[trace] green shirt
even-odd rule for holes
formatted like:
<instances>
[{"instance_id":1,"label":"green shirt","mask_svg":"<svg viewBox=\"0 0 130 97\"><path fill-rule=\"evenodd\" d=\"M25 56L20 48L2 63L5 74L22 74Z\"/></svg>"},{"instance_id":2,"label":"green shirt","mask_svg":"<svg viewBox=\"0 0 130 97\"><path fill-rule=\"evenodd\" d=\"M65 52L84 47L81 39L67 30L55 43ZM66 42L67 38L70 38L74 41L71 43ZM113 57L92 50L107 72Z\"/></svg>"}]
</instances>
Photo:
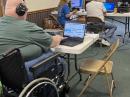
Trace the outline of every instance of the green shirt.
<instances>
[{"instance_id":1,"label":"green shirt","mask_svg":"<svg viewBox=\"0 0 130 97\"><path fill-rule=\"evenodd\" d=\"M51 36L48 34L42 31L44 30L36 25L36 24L28 22L29 21L24 20L20 20L14 17L6 16L4 16L0 18L0 54L1 54L13 48L20 48L22 54L25 59L25 60L29 60L33 58L37 57L41 55L42 52L43 54L42 50L44 50L48 49L51 44L52 40Z\"/></svg>"}]
</instances>

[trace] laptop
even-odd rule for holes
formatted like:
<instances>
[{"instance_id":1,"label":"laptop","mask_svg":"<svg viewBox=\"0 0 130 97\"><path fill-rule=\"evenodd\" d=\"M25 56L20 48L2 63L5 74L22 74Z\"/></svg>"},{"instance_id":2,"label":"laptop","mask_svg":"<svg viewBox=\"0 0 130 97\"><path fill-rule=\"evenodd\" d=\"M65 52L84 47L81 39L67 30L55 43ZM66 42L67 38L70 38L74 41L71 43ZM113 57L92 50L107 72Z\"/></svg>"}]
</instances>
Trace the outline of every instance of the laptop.
<instances>
[{"instance_id":1,"label":"laptop","mask_svg":"<svg viewBox=\"0 0 130 97\"><path fill-rule=\"evenodd\" d=\"M84 38L86 30L85 24L83 24L75 22L66 22L65 25L63 35L64 39L61 41L60 45L72 46L70 47L72 47L77 45L83 42L84 40Z\"/></svg>"},{"instance_id":2,"label":"laptop","mask_svg":"<svg viewBox=\"0 0 130 97\"><path fill-rule=\"evenodd\" d=\"M114 12L115 4L114 2L104 2L103 5L104 3L104 7L105 7L107 12Z\"/></svg>"}]
</instances>

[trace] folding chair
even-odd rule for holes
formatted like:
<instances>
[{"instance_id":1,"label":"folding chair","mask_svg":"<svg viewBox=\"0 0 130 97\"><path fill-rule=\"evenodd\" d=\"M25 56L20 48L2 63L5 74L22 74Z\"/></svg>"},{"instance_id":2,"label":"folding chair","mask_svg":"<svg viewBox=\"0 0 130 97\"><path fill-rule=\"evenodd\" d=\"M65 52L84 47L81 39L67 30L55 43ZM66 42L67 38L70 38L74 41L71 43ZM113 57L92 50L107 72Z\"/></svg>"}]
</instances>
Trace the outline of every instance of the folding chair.
<instances>
[{"instance_id":1,"label":"folding chair","mask_svg":"<svg viewBox=\"0 0 130 97\"><path fill-rule=\"evenodd\" d=\"M6 90L13 90L15 93L17 95L13 97L18 97L19 94L27 84L33 80L41 77L45 77L49 78L54 81L56 85L59 90L58 92L62 92L63 89L66 83L64 81L64 72L65 74L64 68L62 63L61 65L57 59L57 57L61 54L57 53L53 54L53 55L46 59L41 60L37 62L30 62L34 64L36 64L30 67L29 68L30 73L32 73L31 80L30 80L28 72L25 66L25 62L24 62L19 49L14 49L6 53L0 57L0 75L2 84L8 89ZM46 66L49 62L50 64L52 61L56 63L52 64L51 65L51 66L47 68ZM46 67L46 70L45 68Z\"/></svg>"},{"instance_id":2,"label":"folding chair","mask_svg":"<svg viewBox=\"0 0 130 97\"><path fill-rule=\"evenodd\" d=\"M97 76L98 75L105 75L106 81L107 79L107 84L109 92L110 97L112 97L113 89L115 86L115 81L113 76L112 71L113 62L111 61L110 60L112 56L115 52L117 49L119 45L119 39L117 39L117 41L111 45L111 46L108 50L103 59L100 60L96 59L88 59L81 64L80 67L80 72L85 74L89 74L89 76L85 81L85 85L82 90L78 96L79 97L83 96L82 95L88 87ZM110 77L111 75L111 82L110 80L109 76Z\"/></svg>"}]
</instances>

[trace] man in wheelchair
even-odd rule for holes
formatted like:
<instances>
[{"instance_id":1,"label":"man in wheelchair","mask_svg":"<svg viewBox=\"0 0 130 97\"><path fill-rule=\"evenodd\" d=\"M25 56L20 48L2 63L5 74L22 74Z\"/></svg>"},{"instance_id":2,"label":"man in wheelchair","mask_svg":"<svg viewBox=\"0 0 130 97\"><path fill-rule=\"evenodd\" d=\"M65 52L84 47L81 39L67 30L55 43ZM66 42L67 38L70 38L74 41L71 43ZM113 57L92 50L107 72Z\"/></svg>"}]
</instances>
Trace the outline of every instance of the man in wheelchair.
<instances>
[{"instance_id":1,"label":"man in wheelchair","mask_svg":"<svg viewBox=\"0 0 130 97\"><path fill-rule=\"evenodd\" d=\"M0 56L0 75L2 83L9 89L13 89L15 92L20 93L23 88L31 81L37 78L42 77L48 77L56 82L54 78L58 77L62 75L61 72L58 72L59 67L62 68L62 66L57 64L61 64L61 59L58 59L59 54L55 53L50 50L50 48L59 45L60 41L64 38L58 35L52 36L44 32L42 28L38 27L36 24L26 21L27 13L28 9L26 5L25 0L7 0L6 3L5 10L5 14L4 16L0 18ZM30 97L35 97L33 96L27 96ZM40 96L34 96L37 97L42 97ZM50 64L50 66L47 65ZM47 96L50 97L52 96Z\"/></svg>"},{"instance_id":2,"label":"man in wheelchair","mask_svg":"<svg viewBox=\"0 0 130 97\"><path fill-rule=\"evenodd\" d=\"M20 48L21 53L25 61L31 60L36 58L38 57L45 52L48 48L58 46L60 42L62 39L62 37L58 35L52 36L42 31L44 30L36 25L36 24L26 21L27 13L28 9L26 5L25 0L7 0L5 8L5 14L4 16L0 18L0 53L4 53L4 52L8 51L13 48Z\"/></svg>"}]
</instances>

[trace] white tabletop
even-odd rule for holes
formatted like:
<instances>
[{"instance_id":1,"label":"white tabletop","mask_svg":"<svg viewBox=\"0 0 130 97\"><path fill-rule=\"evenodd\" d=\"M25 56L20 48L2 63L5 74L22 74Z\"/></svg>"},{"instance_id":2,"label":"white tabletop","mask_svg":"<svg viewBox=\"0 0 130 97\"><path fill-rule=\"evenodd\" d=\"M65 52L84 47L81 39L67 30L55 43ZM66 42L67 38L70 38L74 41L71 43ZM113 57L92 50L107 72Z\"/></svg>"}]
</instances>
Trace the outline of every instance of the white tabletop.
<instances>
[{"instance_id":1,"label":"white tabletop","mask_svg":"<svg viewBox=\"0 0 130 97\"><path fill-rule=\"evenodd\" d=\"M42 31L47 32L63 32L63 30L59 29L45 29Z\"/></svg>"},{"instance_id":2,"label":"white tabletop","mask_svg":"<svg viewBox=\"0 0 130 97\"><path fill-rule=\"evenodd\" d=\"M52 11L51 14L56 15L58 14L58 11L54 10L56 11Z\"/></svg>"},{"instance_id":3,"label":"white tabletop","mask_svg":"<svg viewBox=\"0 0 130 97\"><path fill-rule=\"evenodd\" d=\"M87 15L87 12L86 11L79 11L75 14L79 16L83 16Z\"/></svg>"},{"instance_id":4,"label":"white tabletop","mask_svg":"<svg viewBox=\"0 0 130 97\"><path fill-rule=\"evenodd\" d=\"M83 52L94 43L99 39L99 34L86 34L85 38L83 43L80 44L73 47L68 46L60 45L54 48L55 51L58 52L63 53L76 54L81 54Z\"/></svg>"},{"instance_id":5,"label":"white tabletop","mask_svg":"<svg viewBox=\"0 0 130 97\"><path fill-rule=\"evenodd\" d=\"M107 16L111 16L120 17L130 17L130 12L126 13L116 13L112 12L114 13L107 13L106 17ZM79 15L83 16L81 15L87 15L87 12L85 11L79 11L75 14L81 16ZM53 14L57 14L59 12L55 11L53 12L51 13Z\"/></svg>"},{"instance_id":6,"label":"white tabletop","mask_svg":"<svg viewBox=\"0 0 130 97\"><path fill-rule=\"evenodd\" d=\"M75 15L87 15L87 12L84 10L79 10L81 11L77 11ZM52 11L51 14L57 15L58 13L58 11Z\"/></svg>"},{"instance_id":7,"label":"white tabletop","mask_svg":"<svg viewBox=\"0 0 130 97\"><path fill-rule=\"evenodd\" d=\"M110 16L115 17L113 16L118 17L130 17L130 12L126 13L116 13L112 12L114 13L107 13L106 16ZM80 12L77 12L77 15L87 15L87 12L86 11L82 12L78 11Z\"/></svg>"},{"instance_id":8,"label":"white tabletop","mask_svg":"<svg viewBox=\"0 0 130 97\"><path fill-rule=\"evenodd\" d=\"M130 17L130 12L126 13L107 13L107 16L110 16L115 17L113 16L118 17Z\"/></svg>"}]
</instances>

